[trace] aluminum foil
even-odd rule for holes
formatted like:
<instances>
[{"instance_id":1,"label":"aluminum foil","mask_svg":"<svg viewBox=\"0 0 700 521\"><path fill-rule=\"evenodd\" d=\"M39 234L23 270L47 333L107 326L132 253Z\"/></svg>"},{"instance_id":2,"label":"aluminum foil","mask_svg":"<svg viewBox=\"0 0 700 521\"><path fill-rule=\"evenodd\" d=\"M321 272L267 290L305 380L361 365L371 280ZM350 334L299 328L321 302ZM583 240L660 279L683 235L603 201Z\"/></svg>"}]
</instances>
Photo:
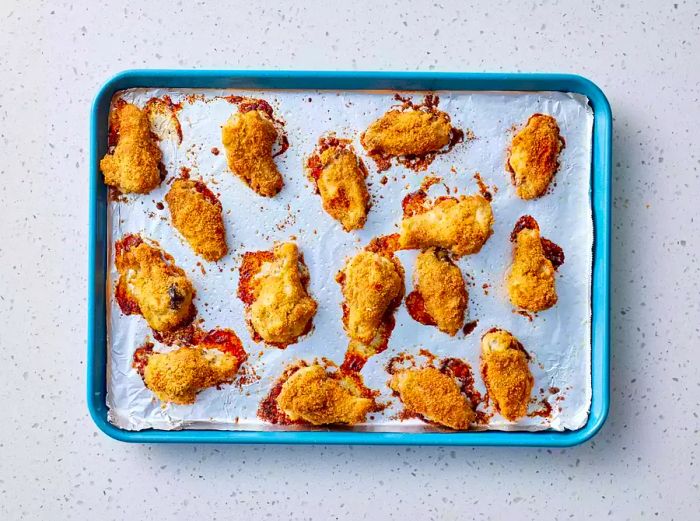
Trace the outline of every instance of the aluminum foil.
<instances>
[{"instance_id":1,"label":"aluminum foil","mask_svg":"<svg viewBox=\"0 0 700 521\"><path fill-rule=\"evenodd\" d=\"M353 430L433 431L437 428L415 419L400 421L396 415L403 407L387 385L386 363L399 353L417 353L424 347L439 357L459 357L472 366L478 391L486 392L479 373L480 335L494 326L510 330L532 355L531 368L535 381L531 414L551 405L549 417L530 415L512 424L495 414L487 428L505 430L578 429L586 423L591 399L591 279L593 232L590 198L591 155L593 114L584 95L553 92L439 92L439 108L449 113L455 126L472 132L474 138L437 157L425 172L415 172L395 163L388 171L379 173L360 145L359 136L368 125L396 103L391 92L191 90L187 89L131 89L115 95L143 107L149 99L167 95L182 106L177 115L182 131L182 142L166 117L156 125L168 177L162 185L147 195L133 195L109 202L108 333L107 402L110 422L122 428L266 430L291 428L267 424L256 416L257 407L289 362L325 357L341 365L348 343L341 321L341 290L334 277L347 258L362 249L373 237L397 232L403 196L418 189L427 175L439 176L443 182L430 187L430 195L475 193L479 190L473 176L476 171L493 191L494 233L480 252L457 261L469 284L469 304L466 321L479 320L475 331L453 337L413 321L403 305L396 312L396 325L386 351L370 359L362 371L366 386L382 392L378 400L390 405ZM260 378L245 385L234 384L203 390L193 406L164 405L147 389L131 363L134 350L154 336L142 316L124 316L112 296L118 274L114 266L114 243L126 233L138 233L157 242L186 270L197 291L196 304L204 329L227 327L237 332L249 354L248 369ZM295 236L311 274L309 291L319 304L312 332L284 350L253 342L245 323L243 303L236 297L239 267L244 251L266 250ZM259 197L228 170L220 127L238 107L221 97L234 95L266 99L284 125L291 147L275 160L286 184L275 198ZM369 169L368 184L373 203L364 229L347 234L324 210L302 166L321 135L331 131L350 139ZM532 320L513 312L503 281L512 258L511 230L518 218L527 213L537 218L543 236L562 246L567 259L556 274L559 300L555 307L539 314ZM203 180L222 201L230 253L218 263L207 263L196 256L170 223L167 207L159 209L172 178L179 176L182 167L190 169L190 177ZM508 146L517 129L536 111L555 116L566 142L550 194L530 202L518 199L504 168ZM397 252L406 272L406 292L411 292L416 251ZM401 93L421 102L424 93ZM155 350L173 349L155 342Z\"/></svg>"}]
</instances>

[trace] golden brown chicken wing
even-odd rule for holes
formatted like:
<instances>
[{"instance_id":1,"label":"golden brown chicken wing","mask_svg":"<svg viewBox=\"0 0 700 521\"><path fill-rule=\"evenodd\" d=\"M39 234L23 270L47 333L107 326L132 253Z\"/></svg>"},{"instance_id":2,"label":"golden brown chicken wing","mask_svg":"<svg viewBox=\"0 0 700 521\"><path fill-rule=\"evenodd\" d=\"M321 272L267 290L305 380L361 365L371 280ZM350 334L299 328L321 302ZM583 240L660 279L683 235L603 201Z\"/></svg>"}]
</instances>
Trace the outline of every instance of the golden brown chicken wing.
<instances>
[{"instance_id":1,"label":"golden brown chicken wing","mask_svg":"<svg viewBox=\"0 0 700 521\"><path fill-rule=\"evenodd\" d=\"M427 202L425 192L420 191L405 197L404 202L404 217L401 223L399 245L400 249L418 249L437 247L448 249L456 256L478 253L492 233L493 215L490 202L481 195L462 196L458 198L452 197L439 197L431 203Z\"/></svg>"},{"instance_id":2,"label":"golden brown chicken wing","mask_svg":"<svg viewBox=\"0 0 700 521\"><path fill-rule=\"evenodd\" d=\"M450 143L452 126L449 115L439 110L430 111L415 109L401 110L395 109L387 112L368 127L361 139L361 143L369 155L376 155L384 157L392 157L408 155L420 155L440 150Z\"/></svg>"},{"instance_id":3,"label":"golden brown chicken wing","mask_svg":"<svg viewBox=\"0 0 700 521\"><path fill-rule=\"evenodd\" d=\"M395 257L369 251L362 251L350 259L335 278L341 285L344 298L343 311L343 320L346 332L351 339L368 345L378 333L382 324L399 304L404 294L403 269Z\"/></svg>"},{"instance_id":4,"label":"golden brown chicken wing","mask_svg":"<svg viewBox=\"0 0 700 521\"><path fill-rule=\"evenodd\" d=\"M237 336L230 330L214 330L205 336L199 344L193 347L182 347L166 353L153 352L153 344L148 343L135 351L133 365L140 373L146 386L162 401L185 405L194 403L198 393L206 388L232 382L242 363L247 356Z\"/></svg>"},{"instance_id":5,"label":"golden brown chicken wing","mask_svg":"<svg viewBox=\"0 0 700 521\"><path fill-rule=\"evenodd\" d=\"M534 381L528 365L529 355L517 339L507 331L493 328L482 337L481 346L481 373L490 398L501 415L509 421L514 421L526 414Z\"/></svg>"},{"instance_id":6,"label":"golden brown chicken wing","mask_svg":"<svg viewBox=\"0 0 700 521\"><path fill-rule=\"evenodd\" d=\"M193 304L194 288L183 270L175 264L173 258L158 247L146 243L137 235L127 235L115 244L115 265L120 275L116 290L116 297L126 314L136 312L141 313L151 328L157 331L171 331L192 320L195 314L195 308Z\"/></svg>"},{"instance_id":7,"label":"golden brown chicken wing","mask_svg":"<svg viewBox=\"0 0 700 521\"><path fill-rule=\"evenodd\" d=\"M232 115L222 128L222 141L226 151L229 169L260 195L270 197L276 195L281 189L283 185L283 179L274 162L272 154L272 148L278 136L277 131L272 121L263 110L249 110L242 112L237 112Z\"/></svg>"},{"instance_id":8,"label":"golden brown chicken wing","mask_svg":"<svg viewBox=\"0 0 700 521\"><path fill-rule=\"evenodd\" d=\"M165 198L169 208L173 225L185 238L196 254L209 261L217 261L227 254L227 248L221 203L203 182L186 179L178 179L173 182L169 191Z\"/></svg>"},{"instance_id":9,"label":"golden brown chicken wing","mask_svg":"<svg viewBox=\"0 0 700 521\"><path fill-rule=\"evenodd\" d=\"M416 262L414 274L414 291L407 296L406 303L408 312L416 321L430 325L435 325L442 331L453 337L462 326L468 301L467 291L460 269L451 260L447 251L437 248L429 248L418 255Z\"/></svg>"},{"instance_id":10,"label":"golden brown chicken wing","mask_svg":"<svg viewBox=\"0 0 700 521\"><path fill-rule=\"evenodd\" d=\"M341 223L345 231L360 229L364 226L369 208L369 194L365 182L367 171L362 161L355 153L346 140L332 138L320 138L318 149L307 161L307 172L316 185L322 199L323 207L330 216Z\"/></svg>"},{"instance_id":11,"label":"golden brown chicken wing","mask_svg":"<svg viewBox=\"0 0 700 521\"><path fill-rule=\"evenodd\" d=\"M301 421L314 425L341 424L353 425L365 421L367 413L374 407L374 400L362 395L362 389L353 378L348 377L338 372L330 373L323 367L317 364L313 364L299 369L290 376L283 385L277 399L277 407L292 421Z\"/></svg>"},{"instance_id":12,"label":"golden brown chicken wing","mask_svg":"<svg viewBox=\"0 0 700 521\"><path fill-rule=\"evenodd\" d=\"M531 199L543 196L558 168L558 156L564 145L556 119L551 116L543 114L533 114L529 119L525 127L514 136L506 166L511 173L511 180L516 189L517 195L523 199Z\"/></svg>"},{"instance_id":13,"label":"golden brown chicken wing","mask_svg":"<svg viewBox=\"0 0 700 521\"><path fill-rule=\"evenodd\" d=\"M272 252L267 251L246 253L241 266L238 296L246 304L249 321L255 336L270 344L283 347L295 342L310 330L317 307L315 300L309 296L306 288L309 278L308 271L295 243L278 244Z\"/></svg>"},{"instance_id":14,"label":"golden brown chicken wing","mask_svg":"<svg viewBox=\"0 0 700 521\"><path fill-rule=\"evenodd\" d=\"M100 162L100 168L103 173L105 184L116 188L123 193L147 193L160 184L164 176L161 163L162 155L150 126L149 119L146 113L134 105L127 103L122 103L117 105L112 116L111 126L113 131L118 135L118 141L113 151L107 153Z\"/></svg>"},{"instance_id":15,"label":"golden brown chicken wing","mask_svg":"<svg viewBox=\"0 0 700 521\"><path fill-rule=\"evenodd\" d=\"M427 420L456 430L467 430L475 418L475 413L470 402L461 392L460 388L454 379L431 366L419 369L415 368L400 370L394 374L389 385L399 396L406 409L410 412L418 414Z\"/></svg>"},{"instance_id":16,"label":"golden brown chicken wing","mask_svg":"<svg viewBox=\"0 0 700 521\"><path fill-rule=\"evenodd\" d=\"M557 300L555 281L555 270L564 260L564 255L560 248L552 242L540 237L539 224L530 216L522 216L516 224L510 239L515 242L513 263L507 278L507 285L511 303L515 306L528 311L536 312L550 308L556 304Z\"/></svg>"}]
</instances>

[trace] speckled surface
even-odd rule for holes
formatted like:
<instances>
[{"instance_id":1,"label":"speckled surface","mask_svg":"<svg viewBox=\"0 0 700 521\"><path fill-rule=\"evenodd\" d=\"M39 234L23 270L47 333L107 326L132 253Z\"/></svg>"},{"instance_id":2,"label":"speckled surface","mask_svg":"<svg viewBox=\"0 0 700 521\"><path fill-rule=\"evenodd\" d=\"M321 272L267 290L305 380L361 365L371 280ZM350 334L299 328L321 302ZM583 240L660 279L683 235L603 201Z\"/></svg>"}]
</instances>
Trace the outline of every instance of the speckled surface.
<instances>
[{"instance_id":1,"label":"speckled surface","mask_svg":"<svg viewBox=\"0 0 700 521\"><path fill-rule=\"evenodd\" d=\"M279 2L274 10L255 7L249 1L225 6L172 2L148 9L137 3L3 1L0 6L0 67L3 71L0 98L0 374L2 393L0 440L0 519L139 519L203 514L209 519L380 519L388 517L444 520L474 517L498 519L691 519L697 516L700 488L697 468L700 384L699 235L700 162L697 144L700 86L700 8L696 2L602 2L586 6L580 2L488 3L486 10L461 2L395 2L381 9L375 1L332 6L330 2ZM135 67L480 70L577 72L589 77L606 91L615 113L614 163L613 320L612 409L607 424L593 442L568 450L480 448L133 446L114 442L95 430L85 407L87 156L89 103L101 83L118 70Z\"/></svg>"}]
</instances>

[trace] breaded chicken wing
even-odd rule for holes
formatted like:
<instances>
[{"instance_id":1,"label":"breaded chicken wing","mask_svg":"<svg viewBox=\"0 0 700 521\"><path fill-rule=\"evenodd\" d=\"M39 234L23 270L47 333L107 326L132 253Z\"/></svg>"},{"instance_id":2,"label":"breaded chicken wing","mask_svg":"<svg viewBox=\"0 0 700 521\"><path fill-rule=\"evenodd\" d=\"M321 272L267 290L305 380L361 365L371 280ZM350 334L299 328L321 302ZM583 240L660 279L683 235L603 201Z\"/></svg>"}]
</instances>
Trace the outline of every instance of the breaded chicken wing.
<instances>
[{"instance_id":1,"label":"breaded chicken wing","mask_svg":"<svg viewBox=\"0 0 700 521\"><path fill-rule=\"evenodd\" d=\"M400 302L404 294L403 269L396 258L369 251L362 251L350 259L335 278L341 285L344 298L344 307L343 319L346 332L350 338L364 344L369 344L377 334L386 315L392 311Z\"/></svg>"},{"instance_id":2,"label":"breaded chicken wing","mask_svg":"<svg viewBox=\"0 0 700 521\"><path fill-rule=\"evenodd\" d=\"M241 268L238 297L247 305L249 322L255 334L268 343L282 347L295 342L310 330L312 319L316 312L317 306L316 302L305 289L310 277L301 257L296 244L291 242L277 245L272 252L249 252L245 254Z\"/></svg>"},{"instance_id":3,"label":"breaded chicken wing","mask_svg":"<svg viewBox=\"0 0 700 521\"><path fill-rule=\"evenodd\" d=\"M557 298L555 279L555 268L563 262L563 254L560 248L549 241L540 237L539 224L530 216L523 216L517 223L510 239L515 242L514 249L513 263L507 277L507 285L511 303L515 306L528 311L536 312L550 308L556 304ZM557 248L559 260L554 256L548 254L544 247L546 244L549 250ZM557 262L556 267L553 263L552 258Z\"/></svg>"},{"instance_id":4,"label":"breaded chicken wing","mask_svg":"<svg viewBox=\"0 0 700 521\"><path fill-rule=\"evenodd\" d=\"M406 409L410 412L421 415L426 420L457 430L466 430L475 418L475 414L470 403L465 396L461 393L460 388L454 379L433 367L428 367L419 369L407 369L397 372L392 378L389 385L399 396Z\"/></svg>"},{"instance_id":5,"label":"breaded chicken wing","mask_svg":"<svg viewBox=\"0 0 700 521\"><path fill-rule=\"evenodd\" d=\"M208 261L217 261L227 254L227 248L221 203L203 182L186 179L178 179L173 182L169 191L165 198L169 208L173 225L185 238L196 254Z\"/></svg>"},{"instance_id":6,"label":"breaded chicken wing","mask_svg":"<svg viewBox=\"0 0 700 521\"><path fill-rule=\"evenodd\" d=\"M558 168L558 156L564 145L556 119L551 116L543 114L533 114L529 119L525 127L514 136L506 166L511 173L511 179L516 189L517 195L523 199L532 199L542 196L545 192Z\"/></svg>"},{"instance_id":7,"label":"breaded chicken wing","mask_svg":"<svg viewBox=\"0 0 700 521\"><path fill-rule=\"evenodd\" d=\"M490 202L481 195L462 196L458 199L454 197L441 197L434 201L432 206L422 208L411 215L404 215L400 228L399 245L400 249L421 249L435 246L448 249L456 256L461 256L479 252L492 233L493 215Z\"/></svg>"},{"instance_id":8,"label":"breaded chicken wing","mask_svg":"<svg viewBox=\"0 0 700 521\"><path fill-rule=\"evenodd\" d=\"M310 177L314 180L323 203L323 207L330 216L341 223L345 231L360 229L364 226L369 208L369 195L365 181L367 171L362 161L351 148L342 141L337 139L322 139L319 144L319 151L310 157L306 164Z\"/></svg>"},{"instance_id":9,"label":"breaded chicken wing","mask_svg":"<svg viewBox=\"0 0 700 521\"><path fill-rule=\"evenodd\" d=\"M342 424L352 425L365 421L367 413L374 407L374 400L362 396L360 390L352 379L346 378L337 373L330 375L323 366L315 364L297 370L284 384L277 398L277 406L293 421L300 420L313 425Z\"/></svg>"},{"instance_id":10,"label":"breaded chicken wing","mask_svg":"<svg viewBox=\"0 0 700 521\"><path fill-rule=\"evenodd\" d=\"M509 421L514 421L526 414L534 381L528 365L529 355L517 339L509 331L494 329L483 335L481 343L481 373L489 395L501 415Z\"/></svg>"},{"instance_id":11,"label":"breaded chicken wing","mask_svg":"<svg viewBox=\"0 0 700 521\"><path fill-rule=\"evenodd\" d=\"M272 148L278 135L273 123L266 113L260 110L250 110L243 112L237 112L232 115L222 128L222 141L226 151L229 169L260 195L270 197L276 195L281 189L283 185L283 179L274 162L272 154Z\"/></svg>"},{"instance_id":12,"label":"breaded chicken wing","mask_svg":"<svg viewBox=\"0 0 700 521\"><path fill-rule=\"evenodd\" d=\"M421 316L414 316L412 310L416 304L421 305L432 321L440 330L452 336L463 326L464 316L468 301L468 297L465 285L460 269L451 260L447 251L436 248L429 248L418 255L416 262L414 274L414 291L407 298L406 302L409 313L415 319L421 322Z\"/></svg>"},{"instance_id":13,"label":"breaded chicken wing","mask_svg":"<svg viewBox=\"0 0 700 521\"><path fill-rule=\"evenodd\" d=\"M103 173L105 184L116 188L123 193L147 193L159 185L163 179L161 162L162 154L150 127L149 119L146 113L133 104L124 103L118 105L113 116L113 124L118 134L118 141L113 151L106 154L100 162L100 168Z\"/></svg>"},{"instance_id":14,"label":"breaded chicken wing","mask_svg":"<svg viewBox=\"0 0 700 521\"><path fill-rule=\"evenodd\" d=\"M375 155L386 158L409 155L421 155L439 150L450 144L452 127L449 115L444 112L436 110L429 111L416 109L401 110L395 109L387 112L368 127L361 139L361 143L370 156Z\"/></svg>"},{"instance_id":15,"label":"breaded chicken wing","mask_svg":"<svg viewBox=\"0 0 700 521\"><path fill-rule=\"evenodd\" d=\"M116 243L115 264L120 276L116 293L123 293L137 304L138 311L142 314L150 327L157 331L171 331L194 319L195 309L193 304L194 288L183 270L175 264L172 257L159 248L148 244L136 235L128 235Z\"/></svg>"},{"instance_id":16,"label":"breaded chicken wing","mask_svg":"<svg viewBox=\"0 0 700 521\"><path fill-rule=\"evenodd\" d=\"M166 353L149 353L143 367L143 377L145 385L162 401L185 405L194 403L198 393L206 388L232 382L242 362L234 355L214 349L202 349L198 347L182 347Z\"/></svg>"}]
</instances>

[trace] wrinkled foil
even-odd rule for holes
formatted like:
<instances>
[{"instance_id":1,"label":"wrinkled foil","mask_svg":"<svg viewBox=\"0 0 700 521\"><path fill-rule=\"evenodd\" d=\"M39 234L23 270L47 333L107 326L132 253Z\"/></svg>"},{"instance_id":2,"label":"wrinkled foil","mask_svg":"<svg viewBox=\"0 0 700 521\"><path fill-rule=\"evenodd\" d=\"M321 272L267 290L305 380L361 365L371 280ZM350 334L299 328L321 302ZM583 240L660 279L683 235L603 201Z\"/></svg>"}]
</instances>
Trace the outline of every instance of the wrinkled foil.
<instances>
[{"instance_id":1,"label":"wrinkled foil","mask_svg":"<svg viewBox=\"0 0 700 521\"><path fill-rule=\"evenodd\" d=\"M166 119L156 127L168 176L165 183L147 195L131 195L109 202L108 331L107 402L110 422L124 429L198 429L260 430L309 428L271 425L257 418L257 407L289 362L325 357L341 365L348 343L341 321L341 290L334 278L347 258L362 249L373 237L397 232L402 213L402 197L418 189L427 175L439 176L444 181L429 188L430 195L466 194L479 191L473 176L477 171L493 192L494 233L480 252L457 261L468 283L469 301L466 322L479 320L473 332L452 337L411 320L403 304L396 312L396 325L386 351L370 359L361 373L367 386L380 392L379 401L390 405L353 430L411 432L433 431L437 429L416 419L398 420L402 405L388 387L387 361L401 352L416 354L424 347L439 357L457 357L471 364L477 390L486 393L479 371L480 336L492 326L511 330L533 357L530 365L535 381L530 413L543 409L546 400L552 408L550 417L527 416L512 424L495 413L487 428L501 430L579 429L586 423L591 400L591 282L593 231L590 194L593 113L584 95L554 92L439 92L439 109L449 112L454 126L473 132L474 137L435 159L425 172L415 172L395 163L390 170L379 173L358 142L361 132L395 103L392 92L279 91L131 89L116 95L142 107L149 99L166 95L183 107L177 114L183 135L181 144ZM231 328L239 335L249 355L246 371L259 377L246 384L235 383L202 391L193 406L163 405L145 385L131 363L135 349L154 336L141 315L124 316L112 296L118 275L114 265L114 243L127 233L139 233L158 242L188 274L198 292L195 301L203 329ZM243 303L237 298L238 271L244 251L269 250L275 241L286 241L295 237L311 274L309 291L319 304L312 332L284 350L253 342L246 326ZM220 127L238 107L219 96L249 96L267 100L284 126L291 147L275 160L285 180L284 189L274 198L261 198L228 170ZM321 200L302 168L321 135L330 131L350 139L367 166L372 206L364 230L348 233L322 209ZM509 236L519 216L531 214L539 222L542 235L563 247L567 259L556 275L559 300L555 307L539 314L532 320L513 312L503 280L513 255ZM181 167L190 168L190 178L203 180L221 199L230 253L217 264L199 259L170 224L167 207L158 209L173 178L179 176ZM536 111L555 116L566 142L550 194L530 202L518 199L504 166L513 134ZM411 291L416 250L397 252L406 272L406 293ZM421 102L424 93L401 93ZM154 341L157 350L173 349Z\"/></svg>"}]
</instances>

